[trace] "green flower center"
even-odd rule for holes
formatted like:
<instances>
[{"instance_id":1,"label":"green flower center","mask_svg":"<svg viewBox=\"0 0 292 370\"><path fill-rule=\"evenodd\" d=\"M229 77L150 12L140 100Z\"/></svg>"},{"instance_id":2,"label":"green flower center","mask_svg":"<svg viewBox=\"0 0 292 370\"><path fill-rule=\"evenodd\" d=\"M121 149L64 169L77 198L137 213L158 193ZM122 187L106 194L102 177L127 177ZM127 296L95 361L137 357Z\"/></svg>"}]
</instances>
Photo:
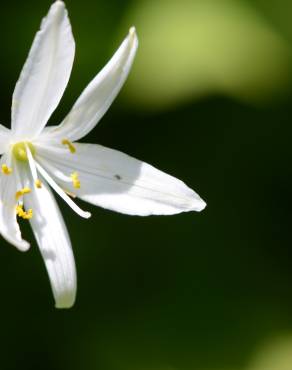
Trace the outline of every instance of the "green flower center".
<instances>
[{"instance_id":1,"label":"green flower center","mask_svg":"<svg viewBox=\"0 0 292 370\"><path fill-rule=\"evenodd\" d=\"M34 156L36 151L34 146L29 142L20 142L13 145L12 152L15 158L16 159L23 162L28 161L27 153L26 149L26 145L27 145L32 155L33 156Z\"/></svg>"}]
</instances>

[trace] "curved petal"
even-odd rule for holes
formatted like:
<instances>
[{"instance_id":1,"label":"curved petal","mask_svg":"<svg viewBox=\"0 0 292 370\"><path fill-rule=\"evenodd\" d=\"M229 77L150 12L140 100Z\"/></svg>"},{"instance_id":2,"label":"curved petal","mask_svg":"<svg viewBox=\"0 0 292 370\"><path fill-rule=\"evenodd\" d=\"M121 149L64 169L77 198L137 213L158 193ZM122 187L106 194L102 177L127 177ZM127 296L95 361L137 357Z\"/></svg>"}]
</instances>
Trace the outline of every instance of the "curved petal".
<instances>
[{"instance_id":1,"label":"curved petal","mask_svg":"<svg viewBox=\"0 0 292 370\"><path fill-rule=\"evenodd\" d=\"M67 85L71 72L75 50L75 45L68 16L63 2L58 0L52 5L46 18L43 19L40 31L36 34L27 60L24 66L14 91L12 103L12 128L13 132L20 136L25 135L31 138L38 134L46 124L52 113L57 106Z\"/></svg>"},{"instance_id":2,"label":"curved petal","mask_svg":"<svg viewBox=\"0 0 292 370\"><path fill-rule=\"evenodd\" d=\"M138 40L136 34L135 29L131 28L128 35L112 58L108 63L90 83L86 88L78 99L69 113L64 120L59 126L52 128L48 127L47 131L48 139L58 139L67 138L72 141L78 140L92 130L108 109L119 92L125 81L128 75L135 56L138 44Z\"/></svg>"},{"instance_id":3,"label":"curved petal","mask_svg":"<svg viewBox=\"0 0 292 370\"><path fill-rule=\"evenodd\" d=\"M24 251L28 250L30 246L28 242L22 239L20 229L17 221L16 210L16 204L17 202L15 197L16 191L22 188L19 182L17 174L17 166L11 166L11 160L9 155L4 154L1 159L0 164L1 169L3 164L8 165L8 167L12 168L12 173L8 175L1 173L0 176L0 233L8 242L12 244L20 250Z\"/></svg>"},{"instance_id":4,"label":"curved petal","mask_svg":"<svg viewBox=\"0 0 292 370\"><path fill-rule=\"evenodd\" d=\"M47 184L43 182L42 187L38 188L34 187L33 179L28 179L28 184L32 191L29 195L25 197L24 202L26 209L32 208L33 212L33 216L30 221L35 237L46 266L55 300L55 304L57 308L69 308L74 304L76 293L76 274L75 263L70 240L62 216L54 198Z\"/></svg>"},{"instance_id":5,"label":"curved petal","mask_svg":"<svg viewBox=\"0 0 292 370\"><path fill-rule=\"evenodd\" d=\"M73 154L68 151L37 147L38 162L52 174L60 185L69 192L90 203L122 213L144 216L154 214L169 215L189 211L201 211L206 205L204 201L181 181L156 169L150 165L140 161L120 152L97 145L89 144L76 144L76 152ZM79 173L80 188L75 189L70 180L70 174L75 172ZM67 175L68 181L63 175Z\"/></svg>"}]
</instances>

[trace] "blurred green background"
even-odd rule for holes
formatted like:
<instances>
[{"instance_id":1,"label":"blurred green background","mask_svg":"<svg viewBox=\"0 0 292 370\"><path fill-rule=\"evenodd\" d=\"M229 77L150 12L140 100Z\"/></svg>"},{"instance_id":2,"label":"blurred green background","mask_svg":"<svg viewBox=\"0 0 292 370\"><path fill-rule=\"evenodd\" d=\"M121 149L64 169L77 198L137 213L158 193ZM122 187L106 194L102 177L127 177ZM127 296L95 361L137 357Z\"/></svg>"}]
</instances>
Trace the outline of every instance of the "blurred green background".
<instances>
[{"instance_id":1,"label":"blurred green background","mask_svg":"<svg viewBox=\"0 0 292 370\"><path fill-rule=\"evenodd\" d=\"M292 179L291 159L292 73L292 4L290 0L84 0L67 2L77 47L72 77L62 103L50 122L59 123L82 90L110 57L132 25L136 25L140 46L133 70L121 94L97 127L85 140L121 150L147 162L183 180L207 201L208 207L201 214L191 213L168 217L130 217L85 205L94 214L90 220L80 219L60 202L73 244L78 273L78 296L73 310L55 310L44 265L35 243L27 254L20 253L2 239L0 251L1 329L0 369L45 370L81 369L120 370L292 370L292 292L291 197ZM9 126L11 97L17 79L40 21L49 8L49 1L1 2L1 57L0 94L1 122ZM29 239L33 238L29 226L23 222L23 235Z\"/></svg>"}]
</instances>

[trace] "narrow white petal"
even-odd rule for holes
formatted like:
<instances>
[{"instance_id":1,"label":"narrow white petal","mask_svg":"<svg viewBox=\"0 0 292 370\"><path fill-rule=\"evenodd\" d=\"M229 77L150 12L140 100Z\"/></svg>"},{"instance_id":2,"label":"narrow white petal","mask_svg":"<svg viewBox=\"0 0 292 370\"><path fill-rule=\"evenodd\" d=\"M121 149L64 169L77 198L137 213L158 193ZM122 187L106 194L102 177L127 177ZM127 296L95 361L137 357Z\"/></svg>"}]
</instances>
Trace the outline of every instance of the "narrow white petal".
<instances>
[{"instance_id":1,"label":"narrow white petal","mask_svg":"<svg viewBox=\"0 0 292 370\"><path fill-rule=\"evenodd\" d=\"M0 164L0 169L2 166L2 164L5 164L14 171L8 175L1 173L0 176L0 232L3 237L10 243L22 251L26 251L30 246L28 242L22 239L20 229L17 220L16 212L16 208L17 202L15 197L16 191L22 188L22 185L19 180L17 172L17 167L11 163L11 159L10 155L4 154L1 159Z\"/></svg>"},{"instance_id":2,"label":"narrow white petal","mask_svg":"<svg viewBox=\"0 0 292 370\"><path fill-rule=\"evenodd\" d=\"M24 66L14 91L12 105L12 129L17 136L25 135L31 138L38 134L43 128L60 101L69 79L73 62L75 50L75 46L70 24L65 7L64 3L58 0L52 5L46 18L43 19L40 30L36 35L27 60Z\"/></svg>"},{"instance_id":3,"label":"narrow white petal","mask_svg":"<svg viewBox=\"0 0 292 370\"><path fill-rule=\"evenodd\" d=\"M48 139L52 138L58 139L67 138L72 141L78 140L92 130L108 109L119 92L127 77L133 62L136 52L138 44L138 40L136 34L135 29L131 28L128 35L112 58L108 63L90 83L83 92L61 125L53 128L47 128Z\"/></svg>"},{"instance_id":4,"label":"narrow white petal","mask_svg":"<svg viewBox=\"0 0 292 370\"><path fill-rule=\"evenodd\" d=\"M50 172L55 167L54 175L59 184L82 199L99 206L126 214L141 215L161 214L167 215L190 211L200 211L205 208L206 204L198 195L181 181L156 169L150 165L140 161L120 152L97 145L89 144L75 144L77 152L73 154L65 150L59 149L59 153L56 149L38 148L38 160L45 168L48 161L51 166ZM78 171L81 184L80 189L76 189L61 178L58 173L69 174L74 171Z\"/></svg>"},{"instance_id":5,"label":"narrow white petal","mask_svg":"<svg viewBox=\"0 0 292 370\"><path fill-rule=\"evenodd\" d=\"M76 274L75 263L70 240L62 216L54 198L49 188L44 181L42 188L34 188L33 180L31 177L29 180L32 191L29 195L24 198L24 202L26 209L32 208L33 212L33 216L30 221L35 237L46 266L55 300L55 304L57 308L69 308L74 304L76 293Z\"/></svg>"}]
</instances>

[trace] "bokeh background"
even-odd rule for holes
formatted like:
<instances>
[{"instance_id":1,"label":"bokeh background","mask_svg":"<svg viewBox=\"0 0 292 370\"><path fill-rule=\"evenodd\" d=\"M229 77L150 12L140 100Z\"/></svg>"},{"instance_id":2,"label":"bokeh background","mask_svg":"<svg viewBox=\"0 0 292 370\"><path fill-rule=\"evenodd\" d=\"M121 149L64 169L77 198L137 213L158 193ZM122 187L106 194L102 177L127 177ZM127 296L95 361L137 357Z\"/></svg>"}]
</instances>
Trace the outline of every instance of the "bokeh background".
<instances>
[{"instance_id":1,"label":"bokeh background","mask_svg":"<svg viewBox=\"0 0 292 370\"><path fill-rule=\"evenodd\" d=\"M68 0L67 4L77 45L76 59L71 80L61 104L50 123L60 122L82 90L110 57L132 25L136 26L140 41L139 51L130 77L115 103L86 141L101 144L124 151L184 180L207 201L208 206L201 214L191 213L168 217L131 217L88 206L94 216L89 220L80 219L60 202L72 239L78 272L78 294L75 306L70 310L55 310L44 265L34 241L30 251L22 254L1 239L0 258L0 287L1 295L0 318L0 368L30 370L96 369L105 370L292 370L292 253L291 236L292 172L291 168L292 66L292 2L286 0ZM1 62L0 85L1 123L9 125L12 92L36 31L49 6L49 1L17 0L0 3ZM23 233L28 240L34 238L27 224L23 223Z\"/></svg>"}]
</instances>

